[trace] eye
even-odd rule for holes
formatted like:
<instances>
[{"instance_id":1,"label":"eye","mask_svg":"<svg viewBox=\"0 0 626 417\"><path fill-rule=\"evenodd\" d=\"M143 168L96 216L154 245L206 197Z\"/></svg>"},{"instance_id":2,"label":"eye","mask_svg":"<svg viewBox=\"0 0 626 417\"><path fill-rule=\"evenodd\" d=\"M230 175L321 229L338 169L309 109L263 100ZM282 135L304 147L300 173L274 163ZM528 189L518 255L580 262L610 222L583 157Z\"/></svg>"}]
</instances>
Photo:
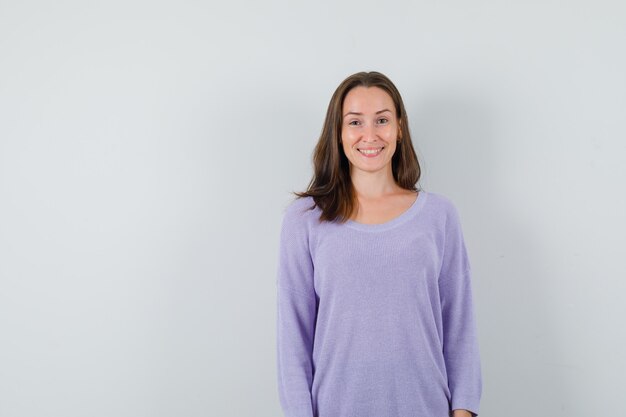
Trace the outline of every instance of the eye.
<instances>
[{"instance_id":1,"label":"eye","mask_svg":"<svg viewBox=\"0 0 626 417\"><path fill-rule=\"evenodd\" d=\"M353 120L349 122L349 125L351 125L355 126L361 123L357 120Z\"/></svg>"},{"instance_id":2,"label":"eye","mask_svg":"<svg viewBox=\"0 0 626 417\"><path fill-rule=\"evenodd\" d=\"M388 119L386 118L381 118L377 121L379 121L379 123L384 124L388 123Z\"/></svg>"}]
</instances>

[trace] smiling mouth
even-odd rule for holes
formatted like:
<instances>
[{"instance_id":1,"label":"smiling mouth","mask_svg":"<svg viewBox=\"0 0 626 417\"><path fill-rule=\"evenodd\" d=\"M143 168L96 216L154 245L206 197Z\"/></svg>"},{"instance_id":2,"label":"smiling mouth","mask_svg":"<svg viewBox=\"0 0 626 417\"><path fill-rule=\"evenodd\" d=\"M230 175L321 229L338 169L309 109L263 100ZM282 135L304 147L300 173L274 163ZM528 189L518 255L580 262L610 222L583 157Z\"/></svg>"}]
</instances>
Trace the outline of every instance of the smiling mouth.
<instances>
[{"instance_id":1,"label":"smiling mouth","mask_svg":"<svg viewBox=\"0 0 626 417\"><path fill-rule=\"evenodd\" d=\"M382 152L382 151L385 147L383 145L383 147L376 149L358 149L358 151L362 154L366 156L375 156Z\"/></svg>"}]
</instances>

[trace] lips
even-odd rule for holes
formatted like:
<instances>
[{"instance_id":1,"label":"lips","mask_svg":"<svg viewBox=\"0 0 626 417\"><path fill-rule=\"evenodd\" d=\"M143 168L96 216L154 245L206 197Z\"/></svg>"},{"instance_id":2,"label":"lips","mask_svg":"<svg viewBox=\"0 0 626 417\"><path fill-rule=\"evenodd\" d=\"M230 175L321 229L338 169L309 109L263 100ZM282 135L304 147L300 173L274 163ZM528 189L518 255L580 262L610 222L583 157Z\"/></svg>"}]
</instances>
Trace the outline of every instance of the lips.
<instances>
[{"instance_id":1,"label":"lips","mask_svg":"<svg viewBox=\"0 0 626 417\"><path fill-rule=\"evenodd\" d=\"M367 157L374 157L380 154L384 147L369 147L365 148L357 148L358 151L363 155Z\"/></svg>"}]
</instances>

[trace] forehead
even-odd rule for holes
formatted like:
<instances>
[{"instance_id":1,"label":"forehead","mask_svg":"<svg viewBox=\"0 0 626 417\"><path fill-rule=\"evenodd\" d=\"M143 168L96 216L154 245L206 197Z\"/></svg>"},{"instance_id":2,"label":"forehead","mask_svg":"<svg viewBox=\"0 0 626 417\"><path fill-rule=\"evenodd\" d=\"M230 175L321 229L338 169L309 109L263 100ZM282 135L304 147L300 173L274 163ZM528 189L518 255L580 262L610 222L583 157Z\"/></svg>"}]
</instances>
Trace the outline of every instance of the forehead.
<instances>
[{"instance_id":1,"label":"forehead","mask_svg":"<svg viewBox=\"0 0 626 417\"><path fill-rule=\"evenodd\" d=\"M387 108L393 111L395 108L393 100L389 94L384 90L378 87L371 87L357 86L349 91L344 99L343 108L344 113L350 111L362 113L374 112Z\"/></svg>"}]
</instances>

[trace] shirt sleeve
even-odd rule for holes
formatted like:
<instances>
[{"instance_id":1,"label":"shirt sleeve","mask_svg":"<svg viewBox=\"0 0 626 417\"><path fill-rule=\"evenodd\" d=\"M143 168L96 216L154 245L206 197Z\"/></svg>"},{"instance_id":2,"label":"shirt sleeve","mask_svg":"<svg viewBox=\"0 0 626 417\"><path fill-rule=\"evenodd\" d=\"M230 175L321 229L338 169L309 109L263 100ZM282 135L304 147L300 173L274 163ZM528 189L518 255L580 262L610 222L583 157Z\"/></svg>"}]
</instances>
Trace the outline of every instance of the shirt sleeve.
<instances>
[{"instance_id":1,"label":"shirt sleeve","mask_svg":"<svg viewBox=\"0 0 626 417\"><path fill-rule=\"evenodd\" d=\"M276 281L277 289L277 368L279 400L285 417L313 417L311 390L313 375L312 353L317 310L317 303L313 283L313 264L309 249L307 228L302 207L297 208L293 206L288 207L283 218L280 237L279 261Z\"/></svg>"},{"instance_id":2,"label":"shirt sleeve","mask_svg":"<svg viewBox=\"0 0 626 417\"><path fill-rule=\"evenodd\" d=\"M482 387L481 365L473 305L471 281L472 274L457 209L451 204L446 221L445 243L442 266L439 278L439 287L441 300L443 333L443 351L448 379L448 384L451 396L451 410L465 409L478 416Z\"/></svg>"}]
</instances>

